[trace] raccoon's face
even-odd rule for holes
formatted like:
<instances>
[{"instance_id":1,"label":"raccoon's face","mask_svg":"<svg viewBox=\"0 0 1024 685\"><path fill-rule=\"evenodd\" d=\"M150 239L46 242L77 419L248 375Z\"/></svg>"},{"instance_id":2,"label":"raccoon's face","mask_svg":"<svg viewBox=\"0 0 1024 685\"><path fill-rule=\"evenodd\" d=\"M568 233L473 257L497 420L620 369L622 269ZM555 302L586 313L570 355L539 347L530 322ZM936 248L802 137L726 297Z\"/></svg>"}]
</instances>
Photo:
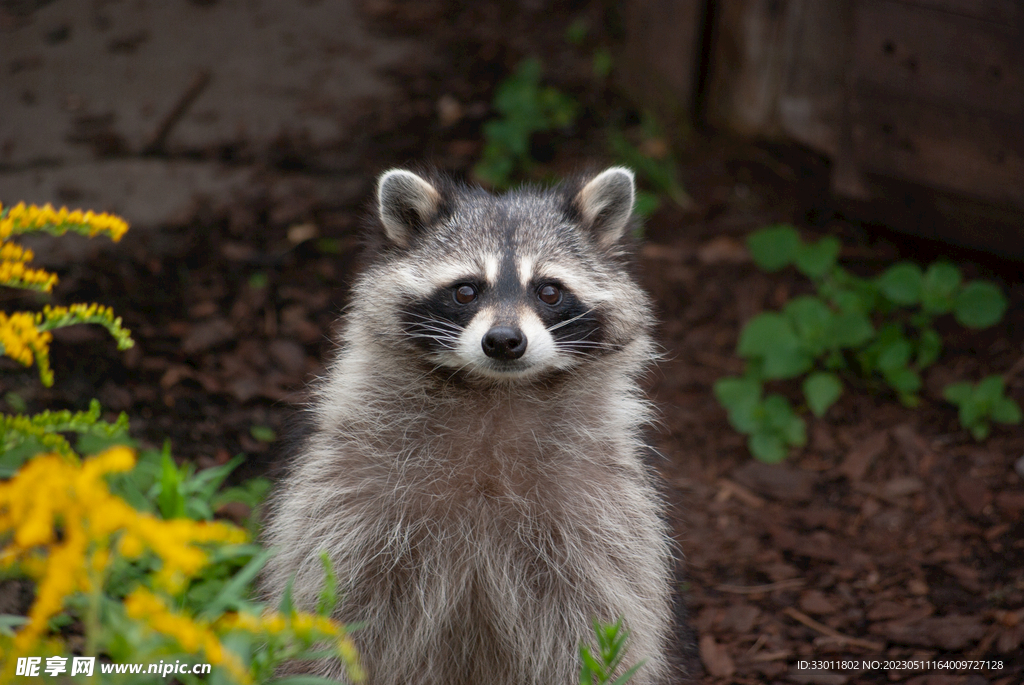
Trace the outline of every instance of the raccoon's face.
<instances>
[{"instance_id":1,"label":"raccoon's face","mask_svg":"<svg viewBox=\"0 0 1024 685\"><path fill-rule=\"evenodd\" d=\"M624 271L618 243L628 229L634 195L633 174L624 168L610 168L577 190L518 191L497 198L481 190L430 182L404 169L389 171L380 178L378 192L380 216L388 246L385 259L374 270L383 302L373 310L389 318L379 324L400 344L437 370L459 371L478 378L508 382L575 367L618 350L647 328L647 299Z\"/></svg>"}]
</instances>

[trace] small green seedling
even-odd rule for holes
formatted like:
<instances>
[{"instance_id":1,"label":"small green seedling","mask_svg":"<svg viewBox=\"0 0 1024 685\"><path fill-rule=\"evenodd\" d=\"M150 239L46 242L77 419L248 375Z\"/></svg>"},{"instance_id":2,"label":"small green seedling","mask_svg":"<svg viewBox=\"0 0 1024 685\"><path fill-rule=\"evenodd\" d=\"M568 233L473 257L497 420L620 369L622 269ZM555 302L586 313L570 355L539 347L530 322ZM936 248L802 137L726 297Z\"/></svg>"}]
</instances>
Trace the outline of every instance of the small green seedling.
<instances>
[{"instance_id":1,"label":"small green seedling","mask_svg":"<svg viewBox=\"0 0 1024 685\"><path fill-rule=\"evenodd\" d=\"M553 87L541 85L542 65L537 58L529 58L520 63L515 73L499 84L492 105L501 116L486 123L483 128L485 144L481 161L474 168L475 175L496 188L503 189L509 187L515 174L521 170L528 170L531 163L530 144L535 133L565 128L575 123L578 111L577 101Z\"/></svg>"},{"instance_id":2,"label":"small green seedling","mask_svg":"<svg viewBox=\"0 0 1024 685\"><path fill-rule=\"evenodd\" d=\"M953 383L944 389L943 396L946 400L958 406L960 423L979 441L989 436L992 421L1005 424L1020 424L1022 420L1021 407L1013 400L1005 395L1005 382L1002 376L992 374L975 385L965 382Z\"/></svg>"},{"instance_id":3,"label":"small green seedling","mask_svg":"<svg viewBox=\"0 0 1024 685\"><path fill-rule=\"evenodd\" d=\"M594 626L598 644L598 652L595 656L587 645L580 645L581 665L580 685L625 685L646 661L639 662L617 677L613 674L618 669L625 654L625 647L629 637L629 631L624 628L621 617L615 624L605 624L595 621Z\"/></svg>"},{"instance_id":4,"label":"small green seedling","mask_svg":"<svg viewBox=\"0 0 1024 685\"><path fill-rule=\"evenodd\" d=\"M987 328L1001 320L1008 303L998 286L985 281L964 282L959 268L945 262L932 263L926 270L911 262L899 262L875 278L859 278L838 265L841 242L831 235L811 244L803 241L793 226L776 225L751 233L746 244L756 265L772 273L791 265L815 284L817 293L794 298L779 311L763 312L749 321L740 334L737 353L747 361L743 378L723 378L714 386L717 399L728 411L731 425L749 437L749 448L756 458L771 462L782 460L790 448L805 444L803 421L780 395L764 395L764 382L803 378L802 389L807 409L821 418L844 392L843 375L857 374L873 384L888 386L906 407L918 405L922 370L935 363L942 350L942 339L932 325L936 317L951 313L958 322L969 328Z\"/></svg>"}]
</instances>

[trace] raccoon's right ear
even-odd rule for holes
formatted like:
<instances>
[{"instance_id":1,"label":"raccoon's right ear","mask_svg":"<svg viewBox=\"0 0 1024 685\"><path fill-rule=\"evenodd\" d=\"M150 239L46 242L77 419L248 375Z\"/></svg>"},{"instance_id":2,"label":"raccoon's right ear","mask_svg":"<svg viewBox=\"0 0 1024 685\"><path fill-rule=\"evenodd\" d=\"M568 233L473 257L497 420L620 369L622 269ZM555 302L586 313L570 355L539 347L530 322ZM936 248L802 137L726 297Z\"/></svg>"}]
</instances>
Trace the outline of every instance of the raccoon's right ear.
<instances>
[{"instance_id":1,"label":"raccoon's right ear","mask_svg":"<svg viewBox=\"0 0 1024 685\"><path fill-rule=\"evenodd\" d=\"M377 195L380 218L386 235L391 242L403 247L409 246L415 233L431 222L438 215L442 200L440 193L428 182L414 173L400 169L393 169L381 175L378 182Z\"/></svg>"}]
</instances>

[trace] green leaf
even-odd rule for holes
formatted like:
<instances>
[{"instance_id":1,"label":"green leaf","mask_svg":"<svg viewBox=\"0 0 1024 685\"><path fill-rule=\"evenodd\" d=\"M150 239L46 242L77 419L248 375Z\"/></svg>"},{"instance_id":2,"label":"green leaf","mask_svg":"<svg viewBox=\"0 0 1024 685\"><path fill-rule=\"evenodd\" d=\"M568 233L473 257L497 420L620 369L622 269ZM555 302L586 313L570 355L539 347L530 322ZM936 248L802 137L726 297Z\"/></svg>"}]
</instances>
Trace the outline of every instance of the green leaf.
<instances>
[{"instance_id":1,"label":"green leaf","mask_svg":"<svg viewBox=\"0 0 1024 685\"><path fill-rule=\"evenodd\" d=\"M166 519L183 518L185 514L185 503L181 491L183 477L169 453L162 454L161 471L159 483L158 505L162 517Z\"/></svg>"},{"instance_id":2,"label":"green leaf","mask_svg":"<svg viewBox=\"0 0 1024 685\"><path fill-rule=\"evenodd\" d=\"M980 381L974 389L973 396L975 400L983 403L988 406L992 406L997 400L1003 396L1005 384L1004 379L999 375L990 375Z\"/></svg>"},{"instance_id":3,"label":"green leaf","mask_svg":"<svg viewBox=\"0 0 1024 685\"><path fill-rule=\"evenodd\" d=\"M778 463L782 461L786 458L788 451L782 440L779 436L772 433L763 432L752 435L748 440L748 448L755 458L762 462L771 463Z\"/></svg>"},{"instance_id":4,"label":"green leaf","mask_svg":"<svg viewBox=\"0 0 1024 685\"><path fill-rule=\"evenodd\" d=\"M943 398L952 403L958 405L969 400L973 394L973 389L970 383L966 382L957 382L946 386L943 391Z\"/></svg>"},{"instance_id":5,"label":"green leaf","mask_svg":"<svg viewBox=\"0 0 1024 685\"><path fill-rule=\"evenodd\" d=\"M714 384L713 391L719 402L726 408L730 408L751 398L758 402L761 392L761 384L752 378L746 377L727 377L719 380Z\"/></svg>"},{"instance_id":6,"label":"green leaf","mask_svg":"<svg viewBox=\"0 0 1024 685\"><path fill-rule=\"evenodd\" d=\"M795 254L795 263L798 270L809 278L817 280L823 277L835 267L841 248L841 242L833 236L828 236L813 244L799 244Z\"/></svg>"},{"instance_id":7,"label":"green leaf","mask_svg":"<svg viewBox=\"0 0 1024 685\"><path fill-rule=\"evenodd\" d=\"M262 425L255 425L250 427L250 433L255 440L262 442L269 443L274 442L277 438L275 431L270 427Z\"/></svg>"},{"instance_id":8,"label":"green leaf","mask_svg":"<svg viewBox=\"0 0 1024 685\"><path fill-rule=\"evenodd\" d=\"M918 343L917 358L916 363L919 369L925 368L933 364L938 358L941 352L942 342L940 335L933 329L929 328L922 331Z\"/></svg>"},{"instance_id":9,"label":"green leaf","mask_svg":"<svg viewBox=\"0 0 1024 685\"><path fill-rule=\"evenodd\" d=\"M760 400L761 386L758 382L748 378L727 377L716 382L713 387L714 394L719 403L728 411L730 424L738 431L742 433L747 433L754 429L756 423L754 412Z\"/></svg>"},{"instance_id":10,"label":"green leaf","mask_svg":"<svg viewBox=\"0 0 1024 685\"><path fill-rule=\"evenodd\" d=\"M813 363L813 358L801 345L791 323L783 316L774 312L764 312L748 322L741 334L737 350L739 355L748 358L760 358L763 362L762 370L765 377L771 379L781 379L795 377L809 370Z\"/></svg>"},{"instance_id":11,"label":"green leaf","mask_svg":"<svg viewBox=\"0 0 1024 685\"><path fill-rule=\"evenodd\" d=\"M1013 399L1006 397L1001 397L992 407L991 415L993 420L1000 423L1009 424L1020 424L1022 420L1022 412L1020 407Z\"/></svg>"},{"instance_id":12,"label":"green leaf","mask_svg":"<svg viewBox=\"0 0 1024 685\"><path fill-rule=\"evenodd\" d=\"M783 310L785 315L791 320L802 344L813 356L817 356L827 349L833 347L834 315L827 305L818 298L810 296L801 296L790 301Z\"/></svg>"},{"instance_id":13,"label":"green leaf","mask_svg":"<svg viewBox=\"0 0 1024 685\"><path fill-rule=\"evenodd\" d=\"M911 357L912 349L911 343L901 334L899 338L884 343L880 350L875 364L877 369L885 373L890 373L908 366Z\"/></svg>"},{"instance_id":14,"label":"green leaf","mask_svg":"<svg viewBox=\"0 0 1024 685\"><path fill-rule=\"evenodd\" d=\"M237 608L237 603L245 597L248 586L257 576L274 552L270 549L263 549L256 555L223 586L215 597L204 606L198 617L212 619L229 610Z\"/></svg>"},{"instance_id":15,"label":"green leaf","mask_svg":"<svg viewBox=\"0 0 1024 685\"><path fill-rule=\"evenodd\" d=\"M957 321L966 327L978 329L985 328L993 325L1001 319L1007 307L1007 301L999 287L988 281L972 281L964 286L954 299L954 314Z\"/></svg>"},{"instance_id":16,"label":"green leaf","mask_svg":"<svg viewBox=\"0 0 1024 685\"><path fill-rule=\"evenodd\" d=\"M803 391L809 407L814 415L819 418L825 414L830 406L834 404L842 394L843 388L842 382L836 374L825 372L817 372L808 376L803 383Z\"/></svg>"},{"instance_id":17,"label":"green leaf","mask_svg":"<svg viewBox=\"0 0 1024 685\"><path fill-rule=\"evenodd\" d=\"M833 319L834 332L833 337L839 347L849 349L857 348L869 341L875 334L875 330L870 320L864 313L854 310L838 313Z\"/></svg>"},{"instance_id":18,"label":"green leaf","mask_svg":"<svg viewBox=\"0 0 1024 685\"><path fill-rule=\"evenodd\" d=\"M806 444L806 430L805 421L796 415L788 400L780 395L773 394L765 398L762 407L765 417L765 424L771 431L779 435L787 445L800 446Z\"/></svg>"},{"instance_id":19,"label":"green leaf","mask_svg":"<svg viewBox=\"0 0 1024 685\"><path fill-rule=\"evenodd\" d=\"M892 266L877 279L877 284L883 295L896 304L907 306L918 303L921 298L923 275L919 266L915 264L904 262Z\"/></svg>"},{"instance_id":20,"label":"green leaf","mask_svg":"<svg viewBox=\"0 0 1024 685\"><path fill-rule=\"evenodd\" d=\"M789 225L780 224L760 229L747 237L747 246L753 259L759 268L769 272L777 271L792 263L801 243L798 233L795 228Z\"/></svg>"},{"instance_id":21,"label":"green leaf","mask_svg":"<svg viewBox=\"0 0 1024 685\"><path fill-rule=\"evenodd\" d=\"M986 439L990 433L991 427L989 423L985 421L977 422L968 427L970 432L976 441L982 441Z\"/></svg>"},{"instance_id":22,"label":"green leaf","mask_svg":"<svg viewBox=\"0 0 1024 685\"><path fill-rule=\"evenodd\" d=\"M911 395L917 392L922 386L922 381L920 375L916 372L906 366L896 368L890 371L885 371L884 376L889 385L902 395ZM905 398L910 400L912 404L916 404L916 399ZM904 401L903 396L900 401Z\"/></svg>"},{"instance_id":23,"label":"green leaf","mask_svg":"<svg viewBox=\"0 0 1024 685\"><path fill-rule=\"evenodd\" d=\"M961 283L962 278L960 270L955 266L942 262L935 262L929 266L923 277L922 286L922 306L925 311L935 314L943 314L952 310L954 303L954 296Z\"/></svg>"}]
</instances>

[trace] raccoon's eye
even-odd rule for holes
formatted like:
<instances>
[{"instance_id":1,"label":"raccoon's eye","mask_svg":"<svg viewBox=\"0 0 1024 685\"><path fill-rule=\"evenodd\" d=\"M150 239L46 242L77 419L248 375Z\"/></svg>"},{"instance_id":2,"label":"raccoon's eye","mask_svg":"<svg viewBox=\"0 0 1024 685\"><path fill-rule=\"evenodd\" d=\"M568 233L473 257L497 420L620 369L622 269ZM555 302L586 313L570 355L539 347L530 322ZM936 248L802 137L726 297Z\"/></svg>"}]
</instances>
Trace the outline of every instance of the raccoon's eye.
<instances>
[{"instance_id":1,"label":"raccoon's eye","mask_svg":"<svg viewBox=\"0 0 1024 685\"><path fill-rule=\"evenodd\" d=\"M539 299L543 302L549 305L556 305L562 300L562 293L556 286L549 284L543 286L537 291Z\"/></svg>"},{"instance_id":2,"label":"raccoon's eye","mask_svg":"<svg viewBox=\"0 0 1024 685\"><path fill-rule=\"evenodd\" d=\"M468 284L464 284L457 287L454 292L454 299L460 304L467 304L476 299L477 291L474 286Z\"/></svg>"}]
</instances>

